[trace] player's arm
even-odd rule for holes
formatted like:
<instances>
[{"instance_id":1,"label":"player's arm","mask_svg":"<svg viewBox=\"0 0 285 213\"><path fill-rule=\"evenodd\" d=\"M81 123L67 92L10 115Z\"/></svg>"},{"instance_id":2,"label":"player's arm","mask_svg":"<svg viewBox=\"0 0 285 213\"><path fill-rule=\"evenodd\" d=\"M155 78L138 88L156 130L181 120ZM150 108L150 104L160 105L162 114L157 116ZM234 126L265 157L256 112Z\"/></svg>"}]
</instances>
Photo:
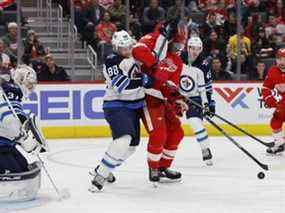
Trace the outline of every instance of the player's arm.
<instances>
[{"instance_id":1,"label":"player's arm","mask_svg":"<svg viewBox=\"0 0 285 213\"><path fill-rule=\"evenodd\" d=\"M140 89L142 87L149 87L151 83L151 79L145 74L143 74L137 78L133 79L129 78L127 74L125 74L123 70L116 64L111 65L105 64L103 70L103 71L108 87L113 88L117 93L126 94L127 94L131 92L136 89Z\"/></svg>"},{"instance_id":2,"label":"player's arm","mask_svg":"<svg viewBox=\"0 0 285 213\"><path fill-rule=\"evenodd\" d=\"M206 90L206 85L203 71L199 69L197 69L197 77L198 75L197 82L198 90L201 97L203 106L204 106L209 103L208 102Z\"/></svg>"},{"instance_id":3,"label":"player's arm","mask_svg":"<svg viewBox=\"0 0 285 213\"><path fill-rule=\"evenodd\" d=\"M274 83L273 76L273 72L274 71L270 70L267 75L264 81L262 88L262 98L265 103L266 107L271 108L272 108L276 107L277 103L277 102L272 93L272 90L274 90Z\"/></svg>"}]
</instances>

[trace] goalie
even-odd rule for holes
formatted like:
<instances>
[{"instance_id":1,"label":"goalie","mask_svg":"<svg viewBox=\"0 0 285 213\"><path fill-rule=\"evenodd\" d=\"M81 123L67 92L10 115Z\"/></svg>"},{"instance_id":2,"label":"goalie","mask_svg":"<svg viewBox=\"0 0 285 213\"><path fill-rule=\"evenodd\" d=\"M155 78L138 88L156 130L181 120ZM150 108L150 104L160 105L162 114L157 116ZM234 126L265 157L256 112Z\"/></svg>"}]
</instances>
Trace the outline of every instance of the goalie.
<instances>
[{"instance_id":1,"label":"goalie","mask_svg":"<svg viewBox=\"0 0 285 213\"><path fill-rule=\"evenodd\" d=\"M19 66L12 75L12 80L8 81L1 78L0 82L1 86L0 91L0 185L1 189L0 194L0 202L7 201L7 202L16 201L24 201L31 200L35 198L40 187L40 173L41 169L40 164L36 162L29 164L24 154L23 150L28 153L35 152L46 151L46 146L42 134L38 127L35 115L29 116L24 112L21 104L23 97L27 97L34 89L37 82L36 74L34 70L27 66Z\"/></svg>"}]
</instances>

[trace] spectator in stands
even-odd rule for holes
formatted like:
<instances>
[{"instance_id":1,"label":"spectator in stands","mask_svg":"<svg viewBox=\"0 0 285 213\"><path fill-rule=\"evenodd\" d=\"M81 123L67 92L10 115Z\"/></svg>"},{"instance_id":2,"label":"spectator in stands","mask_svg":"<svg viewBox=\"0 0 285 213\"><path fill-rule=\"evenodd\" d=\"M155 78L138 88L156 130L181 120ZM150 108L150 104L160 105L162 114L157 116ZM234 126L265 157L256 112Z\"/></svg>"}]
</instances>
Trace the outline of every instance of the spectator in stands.
<instances>
[{"instance_id":1,"label":"spectator in stands","mask_svg":"<svg viewBox=\"0 0 285 213\"><path fill-rule=\"evenodd\" d=\"M130 26L130 30L129 34L137 40L138 40L142 37L143 33L142 35L141 23L139 22L139 18L134 15L130 15L129 20Z\"/></svg>"},{"instance_id":2,"label":"spectator in stands","mask_svg":"<svg viewBox=\"0 0 285 213\"><path fill-rule=\"evenodd\" d=\"M39 81L69 81L70 79L64 68L57 66L55 63L52 55L49 55L45 56L45 61L46 65L45 69L42 70L42 72L38 73L38 77Z\"/></svg>"},{"instance_id":3,"label":"spectator in stands","mask_svg":"<svg viewBox=\"0 0 285 213\"><path fill-rule=\"evenodd\" d=\"M218 37L218 36L215 30L214 30L210 32L210 36L205 40L205 46L204 50L206 55L221 55L219 56L224 57L226 54L226 43L222 38Z\"/></svg>"},{"instance_id":4,"label":"spectator in stands","mask_svg":"<svg viewBox=\"0 0 285 213\"><path fill-rule=\"evenodd\" d=\"M113 6L112 4L108 9L109 12L111 16L111 21L116 24L117 28L120 30L125 28L126 18L126 7L122 4L122 0L114 0Z\"/></svg>"},{"instance_id":5,"label":"spectator in stands","mask_svg":"<svg viewBox=\"0 0 285 213\"><path fill-rule=\"evenodd\" d=\"M214 57L212 61L212 69L213 79L214 81L219 80L232 80L232 79L231 75L227 72L226 72L222 66L222 65L221 61L219 57Z\"/></svg>"},{"instance_id":6,"label":"spectator in stands","mask_svg":"<svg viewBox=\"0 0 285 213\"><path fill-rule=\"evenodd\" d=\"M8 32L4 37L3 35L2 39L6 47L6 52L9 56L11 60L12 65L16 65L17 61L17 45L18 47L17 40L17 27L18 29L17 23L13 22L12 22L8 24Z\"/></svg>"},{"instance_id":7,"label":"spectator in stands","mask_svg":"<svg viewBox=\"0 0 285 213\"><path fill-rule=\"evenodd\" d=\"M8 68L10 66L11 62L10 63L10 58L5 52L5 45L2 39L0 39L0 59L2 63L1 64L2 67L4 67Z\"/></svg>"},{"instance_id":8,"label":"spectator in stands","mask_svg":"<svg viewBox=\"0 0 285 213\"><path fill-rule=\"evenodd\" d=\"M96 27L96 35L98 42L97 49L98 49L101 61L104 59L106 55L109 55L112 51L112 45L111 43L113 34L117 31L117 29L115 24L111 22L111 15L107 10L104 15L103 19Z\"/></svg>"},{"instance_id":9,"label":"spectator in stands","mask_svg":"<svg viewBox=\"0 0 285 213\"><path fill-rule=\"evenodd\" d=\"M188 20L189 15L190 17L190 12L188 8L181 4L184 2L181 0L175 0L175 5L169 8L168 12L167 13L167 20L173 20L177 18L177 17L181 18L182 11L181 8L183 9L183 14L185 19Z\"/></svg>"},{"instance_id":10,"label":"spectator in stands","mask_svg":"<svg viewBox=\"0 0 285 213\"><path fill-rule=\"evenodd\" d=\"M216 14L214 12L210 12L207 17L206 20L206 21L203 27L203 35L206 36L207 36L213 31L219 32L220 30L218 29L222 26L219 24L218 23L216 18Z\"/></svg>"},{"instance_id":11,"label":"spectator in stands","mask_svg":"<svg viewBox=\"0 0 285 213\"><path fill-rule=\"evenodd\" d=\"M146 34L153 31L156 25L160 22L164 20L165 16L165 10L161 7L159 7L159 0L150 0L149 6L144 9L143 18L143 25L144 33Z\"/></svg>"},{"instance_id":12,"label":"spectator in stands","mask_svg":"<svg viewBox=\"0 0 285 213\"><path fill-rule=\"evenodd\" d=\"M244 31L241 26L241 31L239 35L237 34L234 35L229 38L229 42L228 42L230 50L231 59L235 61L236 61L237 55L237 40L238 36L240 37L241 45L241 52L245 57L249 57L251 54L251 40L247 37L244 35Z\"/></svg>"},{"instance_id":13,"label":"spectator in stands","mask_svg":"<svg viewBox=\"0 0 285 213\"><path fill-rule=\"evenodd\" d=\"M263 81L265 78L267 74L267 69L265 63L261 61L257 61L255 69L251 69L251 72L249 72L249 80L256 80Z\"/></svg>"},{"instance_id":14,"label":"spectator in stands","mask_svg":"<svg viewBox=\"0 0 285 213\"><path fill-rule=\"evenodd\" d=\"M254 39L253 49L255 53L255 56L259 58L265 58L274 57L274 48L275 44L271 42L271 40L266 37L265 30L263 27L260 27L258 35L258 37Z\"/></svg>"},{"instance_id":15,"label":"spectator in stands","mask_svg":"<svg viewBox=\"0 0 285 213\"><path fill-rule=\"evenodd\" d=\"M226 38L228 38L236 33L237 20L236 17L235 13L231 11L230 13L229 11L228 19L225 21L224 26L224 30Z\"/></svg>"},{"instance_id":16,"label":"spectator in stands","mask_svg":"<svg viewBox=\"0 0 285 213\"><path fill-rule=\"evenodd\" d=\"M105 10L99 3L99 0L92 0L92 2L90 6L85 9L83 13L83 17L84 25L86 26L88 24L93 24L95 27L100 22L103 17Z\"/></svg>"},{"instance_id":17,"label":"spectator in stands","mask_svg":"<svg viewBox=\"0 0 285 213\"><path fill-rule=\"evenodd\" d=\"M39 40L37 35L36 34L34 30L29 30L27 34L27 38L24 41L24 54L31 60L37 59L38 57L46 55L46 51L44 47Z\"/></svg>"},{"instance_id":18,"label":"spectator in stands","mask_svg":"<svg viewBox=\"0 0 285 213\"><path fill-rule=\"evenodd\" d=\"M108 9L108 7L110 7L114 2L114 0L99 0L100 5L102 6L106 9Z\"/></svg>"}]
</instances>

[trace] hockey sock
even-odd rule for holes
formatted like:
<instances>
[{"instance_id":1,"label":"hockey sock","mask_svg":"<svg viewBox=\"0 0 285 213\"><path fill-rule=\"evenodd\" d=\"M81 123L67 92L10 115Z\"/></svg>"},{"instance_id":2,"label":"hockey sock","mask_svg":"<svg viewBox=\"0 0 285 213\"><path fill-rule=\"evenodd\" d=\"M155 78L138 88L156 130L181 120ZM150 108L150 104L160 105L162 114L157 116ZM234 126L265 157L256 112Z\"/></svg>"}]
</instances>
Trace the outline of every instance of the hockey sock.
<instances>
[{"instance_id":1,"label":"hockey sock","mask_svg":"<svg viewBox=\"0 0 285 213\"><path fill-rule=\"evenodd\" d=\"M200 146L202 150L203 150L210 147L209 142L208 134L203 124L201 119L196 117L192 117L194 118L190 118L189 121L192 128L196 137L196 139Z\"/></svg>"},{"instance_id":2,"label":"hockey sock","mask_svg":"<svg viewBox=\"0 0 285 213\"><path fill-rule=\"evenodd\" d=\"M119 166L124 162L126 154L127 153L132 139L130 135L126 135L114 140L110 145L105 153L105 154L102 160L98 169L97 170L98 173L104 177L107 178L110 172L112 172L115 168Z\"/></svg>"}]
</instances>

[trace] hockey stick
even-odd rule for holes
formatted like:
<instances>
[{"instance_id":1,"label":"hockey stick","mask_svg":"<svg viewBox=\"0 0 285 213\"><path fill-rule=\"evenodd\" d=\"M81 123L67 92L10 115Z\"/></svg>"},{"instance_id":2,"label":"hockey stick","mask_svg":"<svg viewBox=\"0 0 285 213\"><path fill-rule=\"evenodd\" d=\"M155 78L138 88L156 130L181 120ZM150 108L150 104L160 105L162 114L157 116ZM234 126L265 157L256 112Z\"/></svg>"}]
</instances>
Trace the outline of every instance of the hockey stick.
<instances>
[{"instance_id":1,"label":"hockey stick","mask_svg":"<svg viewBox=\"0 0 285 213\"><path fill-rule=\"evenodd\" d=\"M62 190L62 194L59 190L48 171L46 167L45 166L43 161L39 155L40 154L36 154L37 157L48 178L54 189L55 190L58 197L59 201L61 200L69 197L69 192L66 190ZM22 124L17 115L10 101L6 95L1 86L0 89L0 90L5 101L7 102L8 106L8 107L11 111L16 120L18 121L21 126Z\"/></svg>"},{"instance_id":2,"label":"hockey stick","mask_svg":"<svg viewBox=\"0 0 285 213\"><path fill-rule=\"evenodd\" d=\"M239 127L233 123L221 116L215 113L210 113L214 116L231 126L241 132L258 142L263 145L270 148L274 146L274 142L265 142L260 139L256 137L250 133ZM189 98L185 97L187 100L188 101L194 105L204 110L205 108L195 101L194 101Z\"/></svg>"},{"instance_id":3,"label":"hockey stick","mask_svg":"<svg viewBox=\"0 0 285 213\"><path fill-rule=\"evenodd\" d=\"M243 152L256 163L264 170L268 171L269 170L269 166L266 164L264 164L261 162L248 151L242 146L237 142L227 133L223 129L207 116L205 116L205 119L214 127L228 139Z\"/></svg>"}]
</instances>

